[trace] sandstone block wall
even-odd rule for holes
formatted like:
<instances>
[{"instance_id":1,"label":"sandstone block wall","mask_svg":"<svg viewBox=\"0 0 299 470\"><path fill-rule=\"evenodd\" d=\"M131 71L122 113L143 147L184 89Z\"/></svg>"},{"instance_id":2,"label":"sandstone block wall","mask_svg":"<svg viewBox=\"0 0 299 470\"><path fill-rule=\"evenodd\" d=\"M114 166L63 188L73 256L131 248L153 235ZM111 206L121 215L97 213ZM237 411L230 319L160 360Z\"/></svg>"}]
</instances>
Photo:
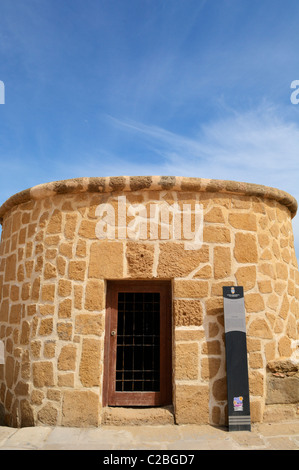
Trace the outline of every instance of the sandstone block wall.
<instances>
[{"instance_id":1,"label":"sandstone block wall","mask_svg":"<svg viewBox=\"0 0 299 470\"><path fill-rule=\"evenodd\" d=\"M0 336L5 348L5 364L0 366L0 401L5 423L12 426L54 425L73 426L99 426L104 412L102 403L105 326L106 279L166 279L172 281L173 375L173 404L176 423L209 423L221 425L226 424L226 385L222 285L244 285L245 297L251 411L252 421L270 420L278 405L284 416L297 416L298 394L289 390L290 378L294 389L298 384L299 276L293 241L292 220L298 205L291 196L275 189L254 185L224 181L168 177L115 177L111 178L84 178L40 185L13 196L0 209L2 220L0 275ZM125 194L127 204L142 204L149 208L151 203L202 204L204 218L202 246L196 250L185 250L183 241L160 238L99 240L96 234L98 204L109 203L117 210L117 197Z\"/></svg>"}]
</instances>

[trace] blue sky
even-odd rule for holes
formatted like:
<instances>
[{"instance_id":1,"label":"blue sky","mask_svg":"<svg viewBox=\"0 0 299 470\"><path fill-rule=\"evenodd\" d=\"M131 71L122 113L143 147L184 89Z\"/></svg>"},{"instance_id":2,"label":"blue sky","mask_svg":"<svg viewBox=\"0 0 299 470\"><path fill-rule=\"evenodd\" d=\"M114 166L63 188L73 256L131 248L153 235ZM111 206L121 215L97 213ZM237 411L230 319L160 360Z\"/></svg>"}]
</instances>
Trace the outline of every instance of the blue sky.
<instances>
[{"instance_id":1,"label":"blue sky","mask_svg":"<svg viewBox=\"0 0 299 470\"><path fill-rule=\"evenodd\" d=\"M299 79L299 0L0 0L0 80L5 84L5 104L0 104L0 204L16 192L43 182L83 176L136 175L178 175L237 180L268 185L287 191L299 200L299 104L291 103L291 82ZM299 252L299 214L293 221L297 256Z\"/></svg>"}]
</instances>

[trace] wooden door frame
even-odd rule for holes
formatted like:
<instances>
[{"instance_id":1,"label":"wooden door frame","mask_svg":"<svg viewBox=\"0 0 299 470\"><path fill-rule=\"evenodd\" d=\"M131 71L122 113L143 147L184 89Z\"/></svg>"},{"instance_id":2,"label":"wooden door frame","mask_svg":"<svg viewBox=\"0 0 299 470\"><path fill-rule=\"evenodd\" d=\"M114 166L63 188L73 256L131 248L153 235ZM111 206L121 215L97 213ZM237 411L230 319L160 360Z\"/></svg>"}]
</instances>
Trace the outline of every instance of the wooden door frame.
<instances>
[{"instance_id":1,"label":"wooden door frame","mask_svg":"<svg viewBox=\"0 0 299 470\"><path fill-rule=\"evenodd\" d=\"M107 291L105 333L104 364L103 387L103 406L163 406L172 404L172 340L171 307L171 281L143 281L125 280L123 281L107 281ZM155 292L160 292L160 316L161 336L163 340L160 341L160 392L115 392L115 375L112 374L113 366L116 361L116 341L117 335L111 337L111 331L117 330L117 316L115 310L117 310L117 296L118 292L153 292L153 288Z\"/></svg>"}]
</instances>

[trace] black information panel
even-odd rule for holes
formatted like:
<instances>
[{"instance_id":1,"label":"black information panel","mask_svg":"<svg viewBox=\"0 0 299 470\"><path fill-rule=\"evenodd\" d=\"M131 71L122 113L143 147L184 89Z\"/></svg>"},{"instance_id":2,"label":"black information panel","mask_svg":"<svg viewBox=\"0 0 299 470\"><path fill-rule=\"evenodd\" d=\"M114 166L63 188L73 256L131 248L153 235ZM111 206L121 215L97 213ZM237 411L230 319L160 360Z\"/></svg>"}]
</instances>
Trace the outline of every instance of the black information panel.
<instances>
[{"instance_id":1,"label":"black information panel","mask_svg":"<svg viewBox=\"0 0 299 470\"><path fill-rule=\"evenodd\" d=\"M249 393L248 374L246 335L245 310L243 286L237 286L233 287L223 287L224 314L225 330L226 356L227 382L228 414L228 423L229 431L234 431L251 430L250 409Z\"/></svg>"}]
</instances>

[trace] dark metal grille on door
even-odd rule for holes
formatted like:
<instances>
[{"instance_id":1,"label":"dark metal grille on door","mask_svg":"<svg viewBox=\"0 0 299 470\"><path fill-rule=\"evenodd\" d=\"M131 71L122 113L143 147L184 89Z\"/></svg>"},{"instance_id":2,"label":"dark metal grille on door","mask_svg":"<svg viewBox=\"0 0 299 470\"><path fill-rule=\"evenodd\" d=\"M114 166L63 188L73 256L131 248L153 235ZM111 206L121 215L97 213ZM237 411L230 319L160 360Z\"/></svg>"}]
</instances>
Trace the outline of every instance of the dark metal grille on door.
<instances>
[{"instance_id":1,"label":"dark metal grille on door","mask_svg":"<svg viewBox=\"0 0 299 470\"><path fill-rule=\"evenodd\" d=\"M116 362L116 391L137 392L160 391L160 293L118 292L118 299L117 343Z\"/></svg>"}]
</instances>

